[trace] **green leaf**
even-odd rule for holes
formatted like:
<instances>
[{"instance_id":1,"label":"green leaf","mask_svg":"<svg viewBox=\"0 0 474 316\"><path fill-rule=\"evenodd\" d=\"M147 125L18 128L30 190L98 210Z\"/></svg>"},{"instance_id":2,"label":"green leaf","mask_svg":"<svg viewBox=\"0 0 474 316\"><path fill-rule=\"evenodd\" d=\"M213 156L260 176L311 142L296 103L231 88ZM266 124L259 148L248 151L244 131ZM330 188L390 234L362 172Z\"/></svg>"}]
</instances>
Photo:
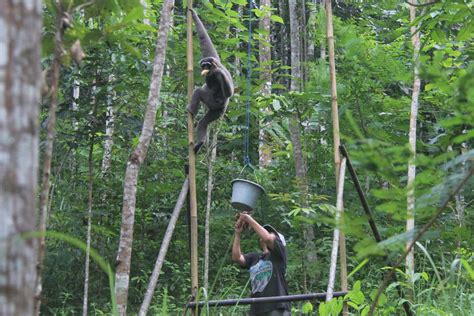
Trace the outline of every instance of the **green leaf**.
<instances>
[{"instance_id":1,"label":"green leaf","mask_svg":"<svg viewBox=\"0 0 474 316\"><path fill-rule=\"evenodd\" d=\"M139 6L134 8L124 17L123 22L125 23L129 23L136 20L141 19L144 17L144 12L143 7Z\"/></svg>"},{"instance_id":2,"label":"green leaf","mask_svg":"<svg viewBox=\"0 0 474 316\"><path fill-rule=\"evenodd\" d=\"M270 19L275 22L278 23L284 24L284 20L279 16L275 15L271 15Z\"/></svg>"},{"instance_id":3,"label":"green leaf","mask_svg":"<svg viewBox=\"0 0 474 316\"><path fill-rule=\"evenodd\" d=\"M464 267L468 273L471 280L474 280L474 272L472 268L466 259L462 258L464 259L461 259L461 262Z\"/></svg>"},{"instance_id":4,"label":"green leaf","mask_svg":"<svg viewBox=\"0 0 474 316\"><path fill-rule=\"evenodd\" d=\"M312 312L313 310L313 306L310 302L306 302L303 306L302 311L303 309L303 313L308 314Z\"/></svg>"}]
</instances>

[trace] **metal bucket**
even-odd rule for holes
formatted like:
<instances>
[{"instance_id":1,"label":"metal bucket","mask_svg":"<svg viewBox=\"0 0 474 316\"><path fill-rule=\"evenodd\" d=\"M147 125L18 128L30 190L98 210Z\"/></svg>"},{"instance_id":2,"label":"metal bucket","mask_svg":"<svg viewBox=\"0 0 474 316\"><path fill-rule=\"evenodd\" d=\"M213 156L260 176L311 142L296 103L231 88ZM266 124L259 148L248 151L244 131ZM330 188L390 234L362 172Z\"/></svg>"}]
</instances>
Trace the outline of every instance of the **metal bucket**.
<instances>
[{"instance_id":1,"label":"metal bucket","mask_svg":"<svg viewBox=\"0 0 474 316\"><path fill-rule=\"evenodd\" d=\"M242 211L246 211L253 210L256 206L257 201L261 194L265 192L264 188L256 183L247 180L241 179L235 179L231 182L232 186L232 194L231 203L232 207L238 210Z\"/></svg>"}]
</instances>

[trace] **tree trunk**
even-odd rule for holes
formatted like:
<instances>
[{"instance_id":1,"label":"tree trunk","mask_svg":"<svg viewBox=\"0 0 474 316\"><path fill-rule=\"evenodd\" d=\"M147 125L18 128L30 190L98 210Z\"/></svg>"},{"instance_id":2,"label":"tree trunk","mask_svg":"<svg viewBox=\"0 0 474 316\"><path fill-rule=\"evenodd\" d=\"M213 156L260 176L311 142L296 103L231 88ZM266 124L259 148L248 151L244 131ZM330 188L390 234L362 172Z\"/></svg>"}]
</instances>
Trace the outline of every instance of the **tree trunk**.
<instances>
[{"instance_id":1,"label":"tree trunk","mask_svg":"<svg viewBox=\"0 0 474 316\"><path fill-rule=\"evenodd\" d=\"M132 249L136 196L139 169L143 162L153 133L155 122L165 60L168 32L170 25L170 17L174 4L174 0L165 0L163 3L157 38L153 71L151 81L147 107L141 134L136 148L129 158L125 175L124 186L122 214L122 220L119 245L116 261L115 288L118 310L121 315L126 315L128 291L129 286L131 257Z\"/></svg>"},{"instance_id":2,"label":"tree trunk","mask_svg":"<svg viewBox=\"0 0 474 316\"><path fill-rule=\"evenodd\" d=\"M290 31L291 60L291 75L292 77L290 87L290 91L301 91L301 83L302 79L301 72L301 42L300 29L297 11L297 7L296 0L289 0Z\"/></svg>"},{"instance_id":3,"label":"tree trunk","mask_svg":"<svg viewBox=\"0 0 474 316\"><path fill-rule=\"evenodd\" d=\"M336 224L333 235L333 241L331 255L331 259L329 276L327 289L326 300L327 301L331 300L333 296L335 280L335 276L337 264L337 258L338 248L340 244L340 231L339 227L342 214L343 210L343 193L346 159L343 157L340 167L338 183L337 192L336 210L335 219Z\"/></svg>"},{"instance_id":4,"label":"tree trunk","mask_svg":"<svg viewBox=\"0 0 474 316\"><path fill-rule=\"evenodd\" d=\"M308 192L307 169L300 140L301 134L299 118L295 115L289 120L289 130L293 148L293 154L295 166L296 179L301 196L300 205L305 208L308 207ZM291 39L291 76L290 91L301 91L301 40L299 28L299 22L297 16L297 11L296 0L289 0L290 29ZM314 243L315 234L312 225L304 225L303 232L305 242L306 264L312 268L317 260L316 249ZM305 291L309 289L305 280L304 285ZM305 268L305 273L304 278L306 281L306 272L309 270ZM310 278L310 288L313 282L312 278Z\"/></svg>"},{"instance_id":5,"label":"tree trunk","mask_svg":"<svg viewBox=\"0 0 474 316\"><path fill-rule=\"evenodd\" d=\"M56 120L56 114L58 98L58 90L60 73L63 36L64 29L63 24L63 12L60 3L56 2L56 31L54 41L54 55L52 65L51 97L48 116L46 146L43 159L42 181L39 205L39 212L38 231L43 234L46 230L48 214L48 203L50 188L50 178L54 139L55 138L54 131ZM46 241L44 233L39 239L37 263L37 274L35 295L36 301L34 314L39 316L41 303L42 282L43 264L46 248Z\"/></svg>"},{"instance_id":6,"label":"tree trunk","mask_svg":"<svg viewBox=\"0 0 474 316\"><path fill-rule=\"evenodd\" d=\"M270 16L271 0L261 0L260 2L261 10L269 11L260 18L260 27L264 32L259 42L259 61L261 70L261 79L264 83L261 92L263 96L267 96L271 95L272 79L271 53L270 38ZM272 153L270 144L268 143L269 139L268 135L266 135L264 127L263 128L264 122L262 119L259 123L260 127L259 132L259 166L263 168L269 165L272 159ZM261 110L263 116L269 112L267 108Z\"/></svg>"},{"instance_id":7,"label":"tree trunk","mask_svg":"<svg viewBox=\"0 0 474 316\"><path fill-rule=\"evenodd\" d=\"M414 77L410 116L409 139L409 144L412 155L408 164L407 187L407 221L406 226L407 232L409 231L414 232L415 226L415 185L416 167L415 163L416 153L416 137L418 104L420 89L419 64L420 40L416 25L412 25L411 30L412 41L413 47ZM408 275L413 276L415 266L414 255L414 248L411 248L406 259L406 271ZM410 7L410 18L411 24L416 19L416 7L412 4ZM409 237L406 244L407 248L411 244L413 237ZM411 2L416 5L418 0L415 0Z\"/></svg>"},{"instance_id":8,"label":"tree trunk","mask_svg":"<svg viewBox=\"0 0 474 316\"><path fill-rule=\"evenodd\" d=\"M87 220L86 243L86 254L85 263L84 284L83 307L83 316L88 316L88 300L89 278L90 257L91 239L92 214L93 198L93 151L95 139L95 129L92 124L90 132L90 141L88 159L88 203ZM93 118L96 118L97 113L96 92L96 80L94 80L92 88L92 96Z\"/></svg>"},{"instance_id":9,"label":"tree trunk","mask_svg":"<svg viewBox=\"0 0 474 316\"><path fill-rule=\"evenodd\" d=\"M115 99L116 93L113 87L113 83L115 79L114 75L109 75L108 79L107 96L107 107L106 122L105 141L103 146L104 150L102 161L101 171L104 176L110 168L112 159L113 138L114 130L114 125L115 117L113 105Z\"/></svg>"},{"instance_id":10,"label":"tree trunk","mask_svg":"<svg viewBox=\"0 0 474 316\"><path fill-rule=\"evenodd\" d=\"M336 77L335 56L333 24L332 5L331 0L326 0L326 9L327 31L328 46L329 52L330 76L331 86L332 108L333 137L334 143L334 160L336 180L336 188L343 190L343 186L339 185L340 178L339 173L341 169L341 165L339 149L340 143L339 120L337 98L337 86ZM347 271L345 239L343 232L339 237L340 254L341 286L341 291L348 291L347 275ZM348 308L346 303L344 303L343 315L348 315ZM338 195L342 196L342 192L336 191ZM343 206L341 203L341 214L343 210Z\"/></svg>"},{"instance_id":11,"label":"tree trunk","mask_svg":"<svg viewBox=\"0 0 474 316\"><path fill-rule=\"evenodd\" d=\"M302 33L301 36L301 43L300 47L301 57L301 62L304 66L307 63L308 59L307 53L308 45L308 40L306 12L306 0L301 0L301 19L302 17L301 26ZM305 83L308 79L307 67L303 66L301 68L303 80L301 84L301 88L304 90Z\"/></svg>"},{"instance_id":12,"label":"tree trunk","mask_svg":"<svg viewBox=\"0 0 474 316\"><path fill-rule=\"evenodd\" d=\"M208 162L208 172L207 195L205 227L204 262L204 272L203 285L206 291L208 290L209 259L209 253L210 237L209 239L210 231L210 216L212 201L213 181L213 165L216 159L217 151L217 140L218 131L214 130L212 141L208 149L207 157L209 157Z\"/></svg>"},{"instance_id":13,"label":"tree trunk","mask_svg":"<svg viewBox=\"0 0 474 316\"><path fill-rule=\"evenodd\" d=\"M279 30L280 34L276 37L280 39L279 44L280 60L282 65L289 65L289 55L288 57L289 52L288 43L288 33L286 23L282 23L284 24L279 24ZM286 21L285 17L287 12L286 7L286 1L278 1L279 13L282 18ZM279 83L289 88L288 78L287 80L286 74L289 72L286 70L281 70L280 75L280 79L281 78Z\"/></svg>"},{"instance_id":14,"label":"tree trunk","mask_svg":"<svg viewBox=\"0 0 474 316\"><path fill-rule=\"evenodd\" d=\"M187 177L184 182L180 193L176 203L161 245L157 259L155 263L154 269L151 276L143 302L140 308L139 315L143 316L147 314L158 280L163 265L176 223L179 217L180 212L183 206L186 199L189 187L189 181Z\"/></svg>"},{"instance_id":15,"label":"tree trunk","mask_svg":"<svg viewBox=\"0 0 474 316\"><path fill-rule=\"evenodd\" d=\"M41 81L40 54L43 7L40 1L29 1L27 6L23 1L4 1L0 6L0 53L0 136L0 204L1 224L0 235L0 315L32 315L34 308L34 294L36 274L35 267L36 254L35 239L29 238L20 238L20 234L35 231L35 211L36 189L38 177L38 146L39 142L38 121Z\"/></svg>"}]
</instances>

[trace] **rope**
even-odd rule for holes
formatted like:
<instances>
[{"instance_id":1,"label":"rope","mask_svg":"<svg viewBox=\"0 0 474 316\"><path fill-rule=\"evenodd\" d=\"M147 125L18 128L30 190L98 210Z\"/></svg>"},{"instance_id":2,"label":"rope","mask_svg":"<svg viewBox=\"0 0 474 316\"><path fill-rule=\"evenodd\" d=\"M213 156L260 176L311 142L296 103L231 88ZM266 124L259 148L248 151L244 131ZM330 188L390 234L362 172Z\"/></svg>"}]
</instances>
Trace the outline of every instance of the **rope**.
<instances>
[{"instance_id":1,"label":"rope","mask_svg":"<svg viewBox=\"0 0 474 316\"><path fill-rule=\"evenodd\" d=\"M249 153L249 140L250 118L250 107L251 97L250 93L251 81L251 55L252 50L251 48L252 42L251 44L252 38L252 16L253 0L249 0L249 8L248 15L249 13L248 28L248 39L247 52L248 56L247 65L247 78L246 82L247 88L246 113L246 121L244 141L244 159L243 157L244 166L251 165Z\"/></svg>"}]
</instances>

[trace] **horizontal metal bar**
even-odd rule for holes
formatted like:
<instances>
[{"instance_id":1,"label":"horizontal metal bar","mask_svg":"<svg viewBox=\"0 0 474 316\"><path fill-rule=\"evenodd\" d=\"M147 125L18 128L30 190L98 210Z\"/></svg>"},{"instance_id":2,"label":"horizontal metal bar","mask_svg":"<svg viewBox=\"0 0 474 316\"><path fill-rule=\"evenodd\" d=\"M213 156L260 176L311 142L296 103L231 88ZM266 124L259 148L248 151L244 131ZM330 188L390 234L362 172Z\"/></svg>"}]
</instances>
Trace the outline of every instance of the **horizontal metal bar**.
<instances>
[{"instance_id":1,"label":"horizontal metal bar","mask_svg":"<svg viewBox=\"0 0 474 316\"><path fill-rule=\"evenodd\" d=\"M310 293L308 294L299 294L283 296L262 297L256 298L229 299L225 300L219 300L201 301L197 303L199 307L205 306L214 307L224 306L243 305L258 303L271 302L288 302L292 301L315 300L324 300L326 297L326 293ZM339 297L347 294L346 291L333 292L333 297ZM186 306L190 308L196 307L196 302L189 302Z\"/></svg>"}]
</instances>

